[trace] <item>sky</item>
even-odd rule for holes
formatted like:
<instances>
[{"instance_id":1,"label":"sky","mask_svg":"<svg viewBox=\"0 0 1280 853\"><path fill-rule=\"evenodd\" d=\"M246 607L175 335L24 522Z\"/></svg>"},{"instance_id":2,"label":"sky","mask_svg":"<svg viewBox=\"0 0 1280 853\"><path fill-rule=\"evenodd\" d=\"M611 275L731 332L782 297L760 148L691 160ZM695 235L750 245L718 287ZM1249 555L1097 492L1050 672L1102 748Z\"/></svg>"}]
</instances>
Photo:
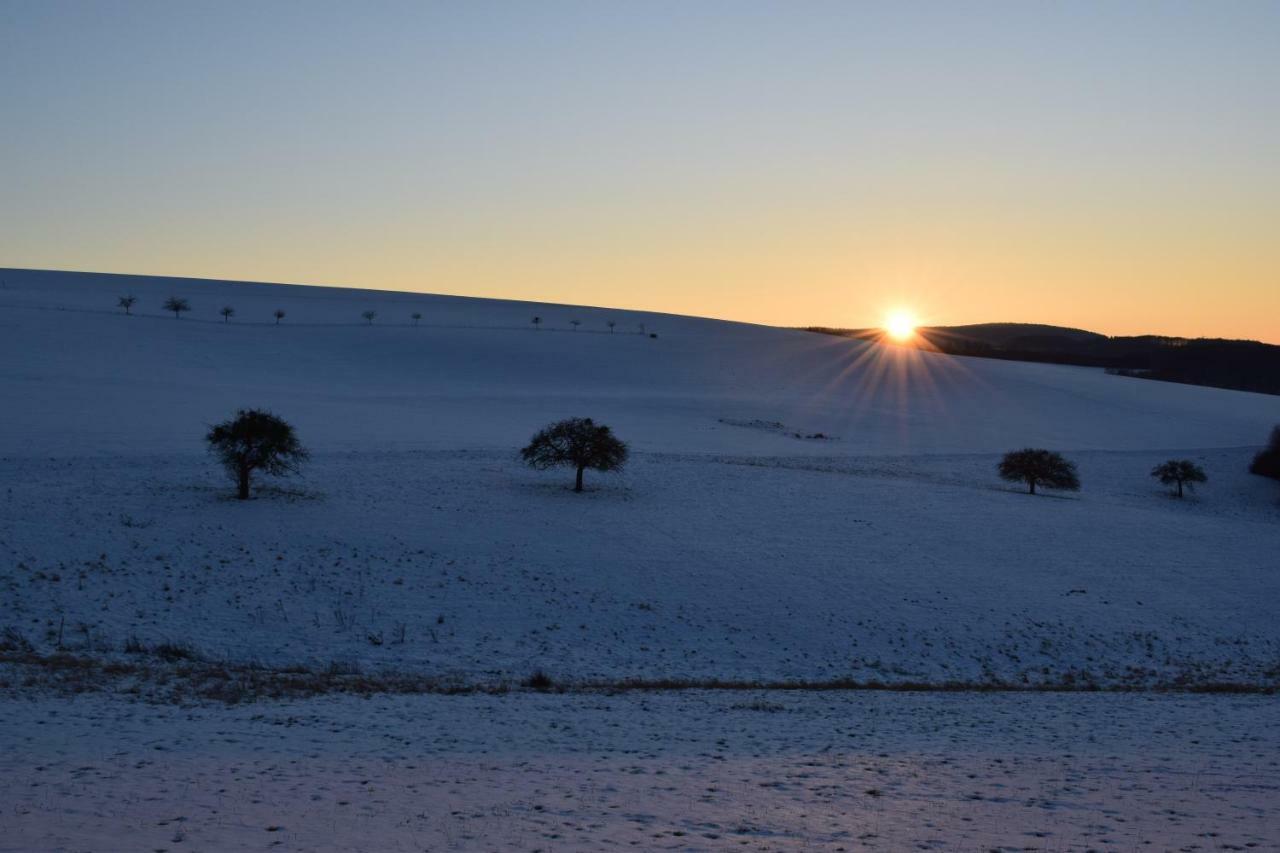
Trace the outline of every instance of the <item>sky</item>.
<instances>
[{"instance_id":1,"label":"sky","mask_svg":"<svg viewBox=\"0 0 1280 853\"><path fill-rule=\"evenodd\" d=\"M87 2L0 0L0 265L356 286L647 309L783 325L873 326L894 310L908 310L925 323L1044 322L1102 331L1255 338L1280 343L1280 2L754 2L750 0L538 2Z\"/></svg>"}]
</instances>

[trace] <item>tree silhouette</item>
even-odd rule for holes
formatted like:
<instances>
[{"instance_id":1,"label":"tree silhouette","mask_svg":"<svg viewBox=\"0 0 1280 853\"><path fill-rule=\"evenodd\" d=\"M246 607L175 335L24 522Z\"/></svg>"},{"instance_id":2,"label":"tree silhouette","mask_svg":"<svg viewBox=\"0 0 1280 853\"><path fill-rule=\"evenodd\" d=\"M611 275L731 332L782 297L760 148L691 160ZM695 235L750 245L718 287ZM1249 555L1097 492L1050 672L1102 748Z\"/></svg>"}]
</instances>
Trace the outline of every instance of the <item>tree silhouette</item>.
<instances>
[{"instance_id":1,"label":"tree silhouette","mask_svg":"<svg viewBox=\"0 0 1280 853\"><path fill-rule=\"evenodd\" d=\"M606 324L612 335L616 326L616 321L611 319L606 322Z\"/></svg>"},{"instance_id":2,"label":"tree silhouette","mask_svg":"<svg viewBox=\"0 0 1280 853\"><path fill-rule=\"evenodd\" d=\"M185 298L175 297L169 297L163 304L163 309L174 313L176 319L180 319L181 313L186 312L190 310L190 304Z\"/></svg>"},{"instance_id":3,"label":"tree silhouette","mask_svg":"<svg viewBox=\"0 0 1280 853\"><path fill-rule=\"evenodd\" d=\"M251 475L257 471L279 476L297 472L301 463L310 457L299 442L293 427L282 419L263 409L238 410L235 417L211 428L206 437L212 451L237 484L237 495L240 500L249 499Z\"/></svg>"},{"instance_id":4,"label":"tree silhouette","mask_svg":"<svg viewBox=\"0 0 1280 853\"><path fill-rule=\"evenodd\" d=\"M540 326L542 322L542 318L539 316L534 316L531 320L536 332Z\"/></svg>"},{"instance_id":5,"label":"tree silhouette","mask_svg":"<svg viewBox=\"0 0 1280 853\"><path fill-rule=\"evenodd\" d=\"M577 319L573 319L569 321L569 322L575 332L576 332L581 323L581 321Z\"/></svg>"},{"instance_id":6,"label":"tree silhouette","mask_svg":"<svg viewBox=\"0 0 1280 853\"><path fill-rule=\"evenodd\" d=\"M622 470L628 457L627 445L615 437L608 426L596 424L589 418L571 418L547 426L534 435L529 445L521 450L521 457L531 467L541 470L557 467L572 467L576 471L574 492L583 492L583 472L588 468L604 472Z\"/></svg>"},{"instance_id":7,"label":"tree silhouette","mask_svg":"<svg viewBox=\"0 0 1280 853\"><path fill-rule=\"evenodd\" d=\"M1280 480L1280 426L1275 426L1270 435L1268 446L1254 457L1249 469L1250 473Z\"/></svg>"},{"instance_id":8,"label":"tree silhouette","mask_svg":"<svg viewBox=\"0 0 1280 853\"><path fill-rule=\"evenodd\" d=\"M137 302L137 298L132 295L118 297L118 307L124 308L127 315L131 315L131 308Z\"/></svg>"},{"instance_id":9,"label":"tree silhouette","mask_svg":"<svg viewBox=\"0 0 1280 853\"><path fill-rule=\"evenodd\" d=\"M1176 496L1181 499L1184 495L1184 483L1186 488L1193 489L1195 484L1207 482L1207 476L1202 468L1190 460L1169 460L1156 466L1151 472L1151 476L1157 478L1163 485L1176 485Z\"/></svg>"},{"instance_id":10,"label":"tree silhouette","mask_svg":"<svg viewBox=\"0 0 1280 853\"><path fill-rule=\"evenodd\" d=\"M1028 448L1007 453L998 465L999 475L1006 481L1028 483L1029 493L1035 495L1037 483L1050 488L1078 491L1080 487L1075 465L1057 453L1045 449Z\"/></svg>"},{"instance_id":11,"label":"tree silhouette","mask_svg":"<svg viewBox=\"0 0 1280 853\"><path fill-rule=\"evenodd\" d=\"M281 309L276 309L273 313L275 320L275 325L279 325L281 320L286 316L286 312Z\"/></svg>"},{"instance_id":12,"label":"tree silhouette","mask_svg":"<svg viewBox=\"0 0 1280 853\"><path fill-rule=\"evenodd\" d=\"M230 306L224 306L219 312L224 319L224 323L229 322L230 317L235 314L234 308Z\"/></svg>"},{"instance_id":13,"label":"tree silhouette","mask_svg":"<svg viewBox=\"0 0 1280 853\"><path fill-rule=\"evenodd\" d=\"M361 316L365 319L368 324L372 325L373 321L376 316L376 311L370 310L365 310Z\"/></svg>"},{"instance_id":14,"label":"tree silhouette","mask_svg":"<svg viewBox=\"0 0 1280 853\"><path fill-rule=\"evenodd\" d=\"M422 317L422 314L418 312L411 313L411 318L413 321L414 326L417 326Z\"/></svg>"}]
</instances>

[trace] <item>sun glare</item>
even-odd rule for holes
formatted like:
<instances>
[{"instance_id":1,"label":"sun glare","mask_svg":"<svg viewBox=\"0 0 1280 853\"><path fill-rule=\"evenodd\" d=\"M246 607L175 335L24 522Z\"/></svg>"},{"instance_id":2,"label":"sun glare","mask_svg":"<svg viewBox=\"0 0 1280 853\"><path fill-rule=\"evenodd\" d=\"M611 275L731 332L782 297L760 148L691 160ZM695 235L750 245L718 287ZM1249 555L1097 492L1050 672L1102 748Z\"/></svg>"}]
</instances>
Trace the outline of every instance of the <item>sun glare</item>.
<instances>
[{"instance_id":1,"label":"sun glare","mask_svg":"<svg viewBox=\"0 0 1280 853\"><path fill-rule=\"evenodd\" d=\"M914 337L917 323L915 317L907 311L895 311L889 315L884 326L885 330L894 341L905 342Z\"/></svg>"}]
</instances>

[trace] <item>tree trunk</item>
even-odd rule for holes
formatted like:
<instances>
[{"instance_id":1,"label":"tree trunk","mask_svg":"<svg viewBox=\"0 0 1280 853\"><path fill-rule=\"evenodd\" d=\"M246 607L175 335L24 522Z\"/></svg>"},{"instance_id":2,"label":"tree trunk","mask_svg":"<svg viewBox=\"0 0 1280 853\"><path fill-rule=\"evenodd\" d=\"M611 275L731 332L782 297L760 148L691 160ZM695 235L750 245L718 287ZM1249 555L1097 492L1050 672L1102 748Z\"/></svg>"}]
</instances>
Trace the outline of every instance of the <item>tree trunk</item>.
<instances>
[{"instance_id":1,"label":"tree trunk","mask_svg":"<svg viewBox=\"0 0 1280 853\"><path fill-rule=\"evenodd\" d=\"M1033 478L1028 480L1029 484L1029 493L1032 495L1036 494L1036 482Z\"/></svg>"},{"instance_id":2,"label":"tree trunk","mask_svg":"<svg viewBox=\"0 0 1280 853\"><path fill-rule=\"evenodd\" d=\"M250 490L250 472L248 468L242 468L238 473L238 499L245 500L249 499Z\"/></svg>"},{"instance_id":3,"label":"tree trunk","mask_svg":"<svg viewBox=\"0 0 1280 853\"><path fill-rule=\"evenodd\" d=\"M576 479L574 492L583 492L583 482L584 466L578 466L576 472Z\"/></svg>"},{"instance_id":4,"label":"tree trunk","mask_svg":"<svg viewBox=\"0 0 1280 853\"><path fill-rule=\"evenodd\" d=\"M1183 482L1179 479L1177 482L1177 497L1182 498L1183 496Z\"/></svg>"}]
</instances>

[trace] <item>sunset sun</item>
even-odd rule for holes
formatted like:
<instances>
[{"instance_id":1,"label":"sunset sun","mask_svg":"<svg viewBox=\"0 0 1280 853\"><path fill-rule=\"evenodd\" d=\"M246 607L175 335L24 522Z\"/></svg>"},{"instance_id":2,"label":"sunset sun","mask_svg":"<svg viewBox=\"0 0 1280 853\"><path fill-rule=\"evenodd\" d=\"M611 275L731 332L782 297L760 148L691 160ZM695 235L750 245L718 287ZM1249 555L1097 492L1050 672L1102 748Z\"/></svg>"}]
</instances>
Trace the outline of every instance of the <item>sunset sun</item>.
<instances>
[{"instance_id":1,"label":"sunset sun","mask_svg":"<svg viewBox=\"0 0 1280 853\"><path fill-rule=\"evenodd\" d=\"M907 311L899 310L892 313L887 317L884 327L889 336L896 342L906 342L914 336L917 324L915 316Z\"/></svg>"}]
</instances>

